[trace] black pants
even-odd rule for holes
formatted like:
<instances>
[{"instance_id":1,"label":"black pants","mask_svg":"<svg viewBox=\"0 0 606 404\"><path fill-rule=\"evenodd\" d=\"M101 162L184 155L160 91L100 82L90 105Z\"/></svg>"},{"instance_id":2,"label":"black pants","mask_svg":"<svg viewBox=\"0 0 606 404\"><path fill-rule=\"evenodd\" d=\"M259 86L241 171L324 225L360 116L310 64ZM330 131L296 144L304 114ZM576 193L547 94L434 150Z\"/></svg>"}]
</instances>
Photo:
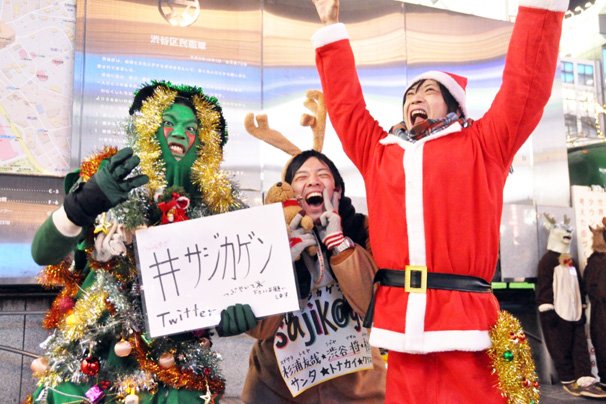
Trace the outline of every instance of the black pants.
<instances>
[{"instance_id":1,"label":"black pants","mask_svg":"<svg viewBox=\"0 0 606 404\"><path fill-rule=\"evenodd\" d=\"M589 355L587 340L584 328L584 321L580 321L572 322L564 320L556 314L554 310L550 310L539 314L545 342L549 353L553 360L559 377L561 381L566 382L572 381L584 376L591 376L591 365Z\"/></svg>"},{"instance_id":2,"label":"black pants","mask_svg":"<svg viewBox=\"0 0 606 404\"><path fill-rule=\"evenodd\" d=\"M591 304L590 332L591 338L595 351L598 374L602 383L606 383L606 302L602 303L592 301Z\"/></svg>"}]
</instances>

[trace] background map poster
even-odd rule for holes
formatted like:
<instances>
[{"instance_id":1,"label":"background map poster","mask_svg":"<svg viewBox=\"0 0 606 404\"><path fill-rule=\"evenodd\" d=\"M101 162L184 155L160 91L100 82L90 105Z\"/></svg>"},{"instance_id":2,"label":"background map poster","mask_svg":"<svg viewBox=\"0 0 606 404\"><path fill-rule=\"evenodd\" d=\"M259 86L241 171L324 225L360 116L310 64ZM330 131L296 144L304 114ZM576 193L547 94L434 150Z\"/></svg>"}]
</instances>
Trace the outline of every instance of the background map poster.
<instances>
[{"instance_id":1,"label":"background map poster","mask_svg":"<svg viewBox=\"0 0 606 404\"><path fill-rule=\"evenodd\" d=\"M33 284L40 267L31 259L30 246L33 234L46 217L62 203L62 177L69 169L69 161L71 152L74 49L76 14L76 0L53 1L49 0L0 0L0 258L0 285Z\"/></svg>"},{"instance_id":2,"label":"background map poster","mask_svg":"<svg viewBox=\"0 0 606 404\"><path fill-rule=\"evenodd\" d=\"M76 0L55 1L49 0L5 0L0 3L0 173L63 176L69 168L73 87L73 67Z\"/></svg>"}]
</instances>

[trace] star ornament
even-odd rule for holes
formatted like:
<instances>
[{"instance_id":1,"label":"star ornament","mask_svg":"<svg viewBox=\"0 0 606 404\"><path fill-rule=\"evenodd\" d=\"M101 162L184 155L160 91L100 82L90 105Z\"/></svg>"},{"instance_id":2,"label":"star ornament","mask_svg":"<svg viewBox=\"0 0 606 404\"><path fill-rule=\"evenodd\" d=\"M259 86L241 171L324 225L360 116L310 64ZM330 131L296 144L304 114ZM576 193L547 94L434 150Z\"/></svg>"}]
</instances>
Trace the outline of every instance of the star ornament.
<instances>
[{"instance_id":1,"label":"star ornament","mask_svg":"<svg viewBox=\"0 0 606 404\"><path fill-rule=\"evenodd\" d=\"M94 234L103 233L107 235L111 227L111 221L107 220L106 217L106 213L103 213L101 217L100 222L95 228L94 230Z\"/></svg>"}]
</instances>

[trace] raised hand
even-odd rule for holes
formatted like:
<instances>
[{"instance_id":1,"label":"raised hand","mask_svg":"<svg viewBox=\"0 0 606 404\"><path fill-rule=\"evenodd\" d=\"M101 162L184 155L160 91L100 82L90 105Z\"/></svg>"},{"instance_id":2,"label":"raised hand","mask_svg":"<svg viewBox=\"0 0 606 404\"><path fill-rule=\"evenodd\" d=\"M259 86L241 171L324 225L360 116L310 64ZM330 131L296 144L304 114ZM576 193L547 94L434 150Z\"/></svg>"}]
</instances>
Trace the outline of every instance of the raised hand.
<instances>
[{"instance_id":1,"label":"raised hand","mask_svg":"<svg viewBox=\"0 0 606 404\"><path fill-rule=\"evenodd\" d=\"M324 189L323 194L326 211L320 216L320 225L318 228L319 234L323 244L330 250L341 243L344 239L341 218L338 212L339 204L341 195L339 191L334 191L331 200L328 196L328 191Z\"/></svg>"},{"instance_id":2,"label":"raised hand","mask_svg":"<svg viewBox=\"0 0 606 404\"><path fill-rule=\"evenodd\" d=\"M132 148L124 148L119 151L94 175L86 182L81 184L66 196L64 203L64 209L70 221L81 227L92 225L97 215L106 211L127 199L129 191L147 183L149 179L146 175L142 175L126 178L140 162L139 156L134 156Z\"/></svg>"},{"instance_id":3,"label":"raised hand","mask_svg":"<svg viewBox=\"0 0 606 404\"><path fill-rule=\"evenodd\" d=\"M339 21L339 0L312 0L316 8L319 17L321 22L326 25L338 23Z\"/></svg>"}]
</instances>

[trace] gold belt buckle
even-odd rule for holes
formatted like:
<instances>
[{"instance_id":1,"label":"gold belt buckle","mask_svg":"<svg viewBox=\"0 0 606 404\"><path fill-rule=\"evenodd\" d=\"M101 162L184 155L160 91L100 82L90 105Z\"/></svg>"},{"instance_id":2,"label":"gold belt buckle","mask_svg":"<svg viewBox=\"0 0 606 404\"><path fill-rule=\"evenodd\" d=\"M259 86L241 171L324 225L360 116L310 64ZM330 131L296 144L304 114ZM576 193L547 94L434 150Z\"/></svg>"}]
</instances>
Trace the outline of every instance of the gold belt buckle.
<instances>
[{"instance_id":1,"label":"gold belt buckle","mask_svg":"<svg viewBox=\"0 0 606 404\"><path fill-rule=\"evenodd\" d=\"M405 279L404 286L406 292L415 293L426 293L427 287L427 267L418 265L407 265L405 268ZM420 272L420 286L412 286L411 283L412 272Z\"/></svg>"}]
</instances>

